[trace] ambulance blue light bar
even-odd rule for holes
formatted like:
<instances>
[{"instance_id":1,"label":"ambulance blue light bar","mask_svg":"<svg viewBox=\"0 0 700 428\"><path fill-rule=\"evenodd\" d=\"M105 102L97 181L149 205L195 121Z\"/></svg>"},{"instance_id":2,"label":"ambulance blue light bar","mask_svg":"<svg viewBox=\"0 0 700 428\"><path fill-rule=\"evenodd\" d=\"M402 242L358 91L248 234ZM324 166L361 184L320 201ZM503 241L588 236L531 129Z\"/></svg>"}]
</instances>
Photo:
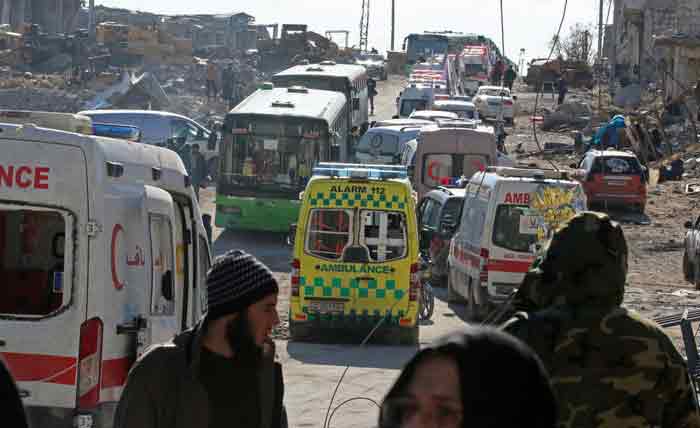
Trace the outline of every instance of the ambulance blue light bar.
<instances>
[{"instance_id":1,"label":"ambulance blue light bar","mask_svg":"<svg viewBox=\"0 0 700 428\"><path fill-rule=\"evenodd\" d=\"M339 163L319 163L313 170L313 176L324 176L338 178L361 179L390 180L388 179L406 179L408 175L406 166L384 165L371 165Z\"/></svg>"}]
</instances>

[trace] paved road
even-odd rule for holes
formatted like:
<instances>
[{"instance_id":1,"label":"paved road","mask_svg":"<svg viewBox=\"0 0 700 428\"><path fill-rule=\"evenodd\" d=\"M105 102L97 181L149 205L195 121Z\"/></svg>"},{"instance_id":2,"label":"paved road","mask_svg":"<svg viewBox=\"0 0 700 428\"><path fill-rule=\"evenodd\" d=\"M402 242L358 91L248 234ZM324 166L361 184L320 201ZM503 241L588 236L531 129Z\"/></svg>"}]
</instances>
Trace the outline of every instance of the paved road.
<instances>
[{"instance_id":1,"label":"paved road","mask_svg":"<svg viewBox=\"0 0 700 428\"><path fill-rule=\"evenodd\" d=\"M366 397L379 402L396 378L401 367L417 350L412 347L398 347L372 346L364 348L358 346L297 343L277 339L278 355L283 364L286 384L285 400L291 427L323 427L324 416L334 389L347 364L351 367L342 384L334 401L336 405L353 397ZM274 270L282 286L279 307L280 315L286 319L289 292L288 275L291 252L280 235L237 233L214 229L214 252L219 254L234 248L244 249L259 257ZM420 344L426 344L447 333L465 327L464 307L460 305L447 305L444 290L436 290L437 294L434 318L420 327ZM343 407L337 411L330 426L337 428L371 427L377 423L377 408L370 401L358 401ZM387 82L379 82L374 120L390 118L396 112L395 99L403 85L403 78L391 77ZM214 213L213 188L202 192L202 205L205 212Z\"/></svg>"}]
</instances>

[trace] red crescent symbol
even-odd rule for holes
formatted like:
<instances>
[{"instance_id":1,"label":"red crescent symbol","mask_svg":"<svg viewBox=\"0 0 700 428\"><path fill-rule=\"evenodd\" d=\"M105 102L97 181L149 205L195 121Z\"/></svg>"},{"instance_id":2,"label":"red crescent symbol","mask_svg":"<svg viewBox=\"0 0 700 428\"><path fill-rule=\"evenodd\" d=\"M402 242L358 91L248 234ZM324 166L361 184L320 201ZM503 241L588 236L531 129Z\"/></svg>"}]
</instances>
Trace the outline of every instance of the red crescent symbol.
<instances>
[{"instance_id":1,"label":"red crescent symbol","mask_svg":"<svg viewBox=\"0 0 700 428\"><path fill-rule=\"evenodd\" d=\"M115 224L112 234L111 245L111 272L113 285L116 290L120 290L124 287L124 283L119 281L117 273L117 265L116 260L117 256L116 251L116 246L117 238L118 234L124 230L120 224Z\"/></svg>"},{"instance_id":2,"label":"red crescent symbol","mask_svg":"<svg viewBox=\"0 0 700 428\"><path fill-rule=\"evenodd\" d=\"M439 162L437 161L433 161L429 164L428 169L428 177L432 179L433 180L437 180L440 178L433 175L433 168L438 165L439 165Z\"/></svg>"}]
</instances>

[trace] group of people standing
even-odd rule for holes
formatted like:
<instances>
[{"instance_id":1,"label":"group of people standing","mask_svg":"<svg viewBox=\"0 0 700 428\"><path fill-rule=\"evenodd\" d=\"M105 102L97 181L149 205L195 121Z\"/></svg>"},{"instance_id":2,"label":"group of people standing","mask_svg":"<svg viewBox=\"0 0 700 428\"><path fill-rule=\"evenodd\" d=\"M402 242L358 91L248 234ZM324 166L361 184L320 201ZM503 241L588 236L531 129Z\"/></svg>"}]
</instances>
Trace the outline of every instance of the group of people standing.
<instances>
[{"instance_id":1,"label":"group of people standing","mask_svg":"<svg viewBox=\"0 0 700 428\"><path fill-rule=\"evenodd\" d=\"M206 78L206 92L208 101L217 100L219 95L218 85L219 79L221 82L221 96L228 105L228 109L232 109L240 100L242 89L242 83L239 79L233 63L229 63L220 73L218 66L211 60L207 63Z\"/></svg>"},{"instance_id":2,"label":"group of people standing","mask_svg":"<svg viewBox=\"0 0 700 428\"><path fill-rule=\"evenodd\" d=\"M628 264L628 251L622 228L605 214L586 212L576 216L554 234L542 255L534 262L513 299L501 328L470 326L420 351L407 363L382 402L378 420L379 428L427 428L506 427L541 428L700 427L696 393L685 362L670 340L657 325L622 307ZM177 336L172 342L152 348L136 362L129 375L117 409L114 428L224 428L287 428L282 367L275 359L274 343L270 339L271 330L278 324L277 299L280 288L271 271L253 256L237 249L217 259L207 276L208 313L195 328ZM9 400L4 416L21 414L9 408L20 401Z\"/></svg>"},{"instance_id":3,"label":"group of people standing","mask_svg":"<svg viewBox=\"0 0 700 428\"><path fill-rule=\"evenodd\" d=\"M490 78L493 85L500 85L503 81L503 85L512 91L514 83L517 78L517 72L512 64L506 68L504 62L499 59L496 63L492 71Z\"/></svg>"}]
</instances>

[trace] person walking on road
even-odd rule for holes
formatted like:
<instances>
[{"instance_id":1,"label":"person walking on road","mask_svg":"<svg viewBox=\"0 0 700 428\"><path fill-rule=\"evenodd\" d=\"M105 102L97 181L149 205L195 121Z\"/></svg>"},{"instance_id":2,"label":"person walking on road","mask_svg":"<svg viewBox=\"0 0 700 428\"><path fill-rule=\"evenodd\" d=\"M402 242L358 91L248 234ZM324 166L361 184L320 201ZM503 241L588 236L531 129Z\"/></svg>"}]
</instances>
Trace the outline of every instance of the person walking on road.
<instances>
[{"instance_id":1,"label":"person walking on road","mask_svg":"<svg viewBox=\"0 0 700 428\"><path fill-rule=\"evenodd\" d=\"M278 283L269 268L251 255L239 250L234 250L217 259L207 275L207 291L208 313L196 327L175 337L172 342L152 348L137 361L131 370L116 411L114 428L287 428L286 412L283 405L284 387L281 365L275 361L275 347L269 336L274 326L279 323L277 309Z\"/></svg>"},{"instance_id":2,"label":"person walking on road","mask_svg":"<svg viewBox=\"0 0 700 428\"><path fill-rule=\"evenodd\" d=\"M422 350L406 365L381 405L379 428L453 428L484 427L555 428L557 420L557 403L542 363L532 351L520 342L504 333L492 328L468 327L466 332L453 334ZM504 388L518 392L518 397L504 406L501 400Z\"/></svg>"},{"instance_id":3,"label":"person walking on road","mask_svg":"<svg viewBox=\"0 0 700 428\"><path fill-rule=\"evenodd\" d=\"M217 83L216 82L218 77L217 68L212 59L210 59L207 64L207 73L206 86L207 98L210 103L212 99L216 100L218 95Z\"/></svg>"},{"instance_id":4,"label":"person walking on road","mask_svg":"<svg viewBox=\"0 0 700 428\"><path fill-rule=\"evenodd\" d=\"M370 115L374 115L374 99L377 94L378 96L378 93L376 87L377 84L375 80L371 77L369 77L367 81L368 92L368 96L370 104Z\"/></svg>"},{"instance_id":5,"label":"person walking on road","mask_svg":"<svg viewBox=\"0 0 700 428\"><path fill-rule=\"evenodd\" d=\"M695 391L684 360L665 333L654 323L622 307L627 271L628 250L622 228L605 214L585 212L576 216L556 232L545 248L546 252L534 262L514 298L514 305L519 311L502 328L530 346L542 360L551 377L552 385L559 400L561 428L674 427L700 427Z\"/></svg>"},{"instance_id":6,"label":"person walking on road","mask_svg":"<svg viewBox=\"0 0 700 428\"><path fill-rule=\"evenodd\" d=\"M517 77L517 73L515 71L514 67L511 65L506 71L504 75L504 84L511 92L513 87L514 82Z\"/></svg>"},{"instance_id":7,"label":"person walking on road","mask_svg":"<svg viewBox=\"0 0 700 428\"><path fill-rule=\"evenodd\" d=\"M558 79L557 81L558 93L558 105L562 105L565 101L566 96L568 92L568 83L562 74Z\"/></svg>"},{"instance_id":8,"label":"person walking on road","mask_svg":"<svg viewBox=\"0 0 700 428\"><path fill-rule=\"evenodd\" d=\"M208 173L207 163L200 151L199 144L192 144L191 148L190 171L191 182L194 188L197 199L199 200L199 193L200 187L204 184L207 179Z\"/></svg>"}]
</instances>

